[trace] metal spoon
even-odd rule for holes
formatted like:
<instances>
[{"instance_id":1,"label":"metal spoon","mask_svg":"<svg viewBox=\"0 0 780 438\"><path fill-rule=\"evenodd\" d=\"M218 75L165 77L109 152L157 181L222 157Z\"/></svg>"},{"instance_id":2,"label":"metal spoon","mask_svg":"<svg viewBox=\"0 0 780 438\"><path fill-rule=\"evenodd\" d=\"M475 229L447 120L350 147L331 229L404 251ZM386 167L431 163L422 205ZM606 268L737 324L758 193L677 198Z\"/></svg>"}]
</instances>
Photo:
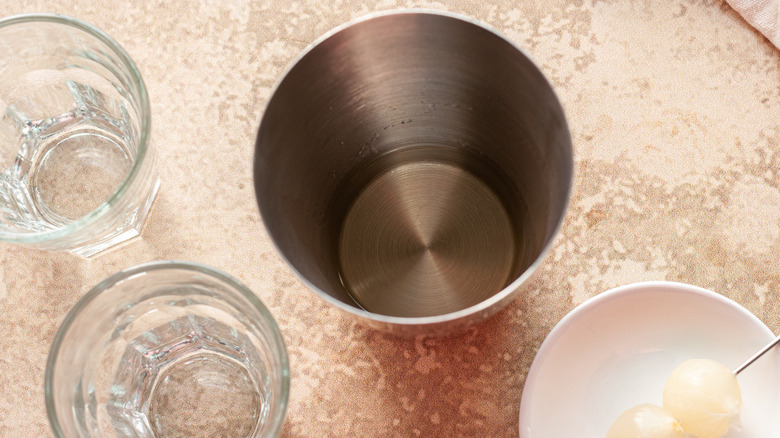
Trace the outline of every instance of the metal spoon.
<instances>
[{"instance_id":1,"label":"metal spoon","mask_svg":"<svg viewBox=\"0 0 780 438\"><path fill-rule=\"evenodd\" d=\"M741 365L732 372L737 375L760 357L777 345L780 344L780 335L772 341L767 345L751 357Z\"/></svg>"}]
</instances>

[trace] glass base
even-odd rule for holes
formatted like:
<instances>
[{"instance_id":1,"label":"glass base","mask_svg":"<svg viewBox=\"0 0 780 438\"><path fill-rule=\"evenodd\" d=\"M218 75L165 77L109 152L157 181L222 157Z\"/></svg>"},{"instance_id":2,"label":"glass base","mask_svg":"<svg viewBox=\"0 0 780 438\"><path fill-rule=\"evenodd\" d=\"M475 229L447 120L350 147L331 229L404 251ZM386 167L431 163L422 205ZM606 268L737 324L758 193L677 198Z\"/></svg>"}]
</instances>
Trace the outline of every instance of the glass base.
<instances>
[{"instance_id":1,"label":"glass base","mask_svg":"<svg viewBox=\"0 0 780 438\"><path fill-rule=\"evenodd\" d=\"M116 231L86 245L68 250L68 252L87 258L93 257L93 256L134 238L140 235L142 229L146 219L151 209L160 186L160 180L158 177L148 197L135 213L124 222Z\"/></svg>"}]
</instances>

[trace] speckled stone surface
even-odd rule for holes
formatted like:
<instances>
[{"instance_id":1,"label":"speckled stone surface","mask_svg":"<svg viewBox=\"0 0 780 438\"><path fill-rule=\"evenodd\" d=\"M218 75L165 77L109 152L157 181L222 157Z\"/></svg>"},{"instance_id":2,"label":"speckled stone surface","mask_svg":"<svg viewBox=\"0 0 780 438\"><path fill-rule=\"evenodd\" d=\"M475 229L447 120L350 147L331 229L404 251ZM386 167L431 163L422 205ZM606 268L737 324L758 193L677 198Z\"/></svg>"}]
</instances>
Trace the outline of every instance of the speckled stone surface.
<instances>
[{"instance_id":1,"label":"speckled stone surface","mask_svg":"<svg viewBox=\"0 0 780 438\"><path fill-rule=\"evenodd\" d=\"M644 280L675 280L715 290L743 304L777 333L780 326L780 52L721 0L600 1L524 0L464 1L234 1L150 2L4 1L2 15L39 11L64 13L92 23L114 36L136 61L148 86L153 112L153 141L159 151L162 188L141 237L92 260L0 244L0 437L50 437L44 404L43 378L48 347L61 320L77 299L107 275L137 263L161 259L183 259L206 263L233 275L253 289L275 315L289 349L292 380L284 437L474 436L511 437L518 435L518 412L525 378L538 347L557 321L579 303L614 286ZM365 328L313 296L283 263L266 235L254 199L251 164L255 131L274 84L294 57L321 34L344 22L370 12L403 7L422 7L463 13L491 25L526 50L552 82L567 112L576 154L576 176L569 214L555 245L536 278L516 301L490 320L462 334L441 338L398 338Z\"/></svg>"}]
</instances>

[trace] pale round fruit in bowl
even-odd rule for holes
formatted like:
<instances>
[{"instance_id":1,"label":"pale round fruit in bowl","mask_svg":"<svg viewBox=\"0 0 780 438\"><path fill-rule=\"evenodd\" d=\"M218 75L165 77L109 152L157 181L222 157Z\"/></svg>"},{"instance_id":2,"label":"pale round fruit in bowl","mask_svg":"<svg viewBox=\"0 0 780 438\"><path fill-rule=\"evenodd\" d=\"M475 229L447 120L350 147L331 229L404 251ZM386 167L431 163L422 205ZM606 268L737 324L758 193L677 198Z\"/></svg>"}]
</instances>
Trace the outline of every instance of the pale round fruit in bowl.
<instances>
[{"instance_id":1,"label":"pale round fruit in bowl","mask_svg":"<svg viewBox=\"0 0 780 438\"><path fill-rule=\"evenodd\" d=\"M647 438L685 438L685 433L679 421L663 408L649 403L645 403L636 406L623 412L613 424L607 433L606 438L634 438L638 437Z\"/></svg>"},{"instance_id":2,"label":"pale round fruit in bowl","mask_svg":"<svg viewBox=\"0 0 780 438\"><path fill-rule=\"evenodd\" d=\"M671 414L680 421L685 431L699 438L718 438L724 435L732 428L738 428L742 401L740 388L735 374L723 364L709 359L691 359L680 364L670 375L663 389L663 406Z\"/></svg>"}]
</instances>

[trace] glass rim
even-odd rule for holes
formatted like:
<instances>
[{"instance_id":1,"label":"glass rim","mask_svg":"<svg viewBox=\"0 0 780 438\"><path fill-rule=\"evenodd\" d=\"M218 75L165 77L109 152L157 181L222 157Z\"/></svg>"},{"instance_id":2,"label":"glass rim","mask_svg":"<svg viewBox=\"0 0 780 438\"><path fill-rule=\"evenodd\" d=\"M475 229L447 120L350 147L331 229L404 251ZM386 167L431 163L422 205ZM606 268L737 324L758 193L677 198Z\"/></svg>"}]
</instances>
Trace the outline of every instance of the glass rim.
<instances>
[{"instance_id":1,"label":"glass rim","mask_svg":"<svg viewBox=\"0 0 780 438\"><path fill-rule=\"evenodd\" d=\"M140 134L136 154L129 172L113 193L97 207L82 217L54 230L50 230L18 233L0 230L0 240L12 243L29 244L50 241L64 238L79 230L83 229L108 213L118 202L135 182L148 153L151 128L151 110L147 90L141 74L133 60L117 41L105 32L91 24L73 17L59 14L43 13L30 13L10 16L0 19L0 30L15 25L28 23L45 22L58 24L77 29L95 38L107 46L119 59L129 75L133 86L137 88L140 99L138 103L139 111Z\"/></svg>"},{"instance_id":2,"label":"glass rim","mask_svg":"<svg viewBox=\"0 0 780 438\"><path fill-rule=\"evenodd\" d=\"M47 359L44 378L44 395L48 420L54 435L59 438L67 438L63 431L54 405L53 394L53 380L55 364L60 352L63 340L73 323L83 310L101 294L117 284L139 274L164 270L194 271L225 282L249 301L260 314L261 318L269 325L271 332L269 337L274 345L273 351L278 357L280 368L280 385L279 402L274 407L278 409L269 419L269 436L276 437L281 430L286 413L289 396L290 375L289 368L289 359L285 343L278 325L269 310L251 290L233 277L219 270L199 263L174 260L161 260L136 265L122 270L111 275L89 290L68 312L59 327L52 342Z\"/></svg>"}]
</instances>

